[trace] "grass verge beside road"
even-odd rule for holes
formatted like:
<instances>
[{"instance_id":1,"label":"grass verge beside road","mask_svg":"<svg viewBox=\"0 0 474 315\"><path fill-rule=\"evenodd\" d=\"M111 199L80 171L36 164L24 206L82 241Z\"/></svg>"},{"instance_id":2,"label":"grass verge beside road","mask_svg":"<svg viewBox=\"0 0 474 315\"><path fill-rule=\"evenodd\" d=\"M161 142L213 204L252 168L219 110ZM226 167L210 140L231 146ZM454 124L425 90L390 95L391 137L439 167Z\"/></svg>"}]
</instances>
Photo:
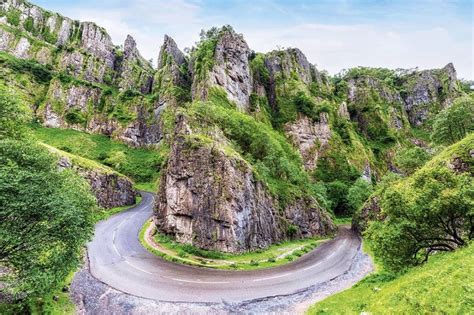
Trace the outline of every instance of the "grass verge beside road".
<instances>
[{"instance_id":1,"label":"grass verge beside road","mask_svg":"<svg viewBox=\"0 0 474 315\"><path fill-rule=\"evenodd\" d=\"M218 269L235 270L248 270L268 268L274 267L288 263L300 257L314 249L328 239L318 238L312 238L297 240L286 241L275 244L264 250L259 250L238 254L232 254L214 251L208 251L200 249L190 245L177 243L165 235L158 233L153 225L151 220L148 220L141 229L139 237L140 241L145 248L154 254L173 262L191 265Z\"/></svg>"}]
</instances>

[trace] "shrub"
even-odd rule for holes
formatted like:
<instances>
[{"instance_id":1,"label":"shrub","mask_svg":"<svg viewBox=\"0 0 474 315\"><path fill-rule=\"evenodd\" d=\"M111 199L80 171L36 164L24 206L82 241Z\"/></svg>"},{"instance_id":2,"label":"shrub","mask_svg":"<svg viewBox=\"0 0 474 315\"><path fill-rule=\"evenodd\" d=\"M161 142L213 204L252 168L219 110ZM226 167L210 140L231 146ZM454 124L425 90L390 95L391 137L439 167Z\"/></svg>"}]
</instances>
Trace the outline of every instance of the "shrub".
<instances>
[{"instance_id":1,"label":"shrub","mask_svg":"<svg viewBox=\"0 0 474 315\"><path fill-rule=\"evenodd\" d=\"M21 11L20 11L16 9L11 9L11 10L7 12L7 22L12 25L17 26L19 25L20 21Z\"/></svg>"},{"instance_id":2,"label":"shrub","mask_svg":"<svg viewBox=\"0 0 474 315\"><path fill-rule=\"evenodd\" d=\"M472 176L469 172L457 173L450 169L442 159L430 163L414 173L411 177L399 181L385 189L381 196L381 206L383 214L387 219L382 222L377 221L370 223L366 234L373 242L374 253L381 258L387 268L397 271L412 265L418 264L427 260L430 254L441 251L449 251L465 245L473 238L474 218L472 211L474 207L474 185ZM455 156L470 154L463 151L472 146L474 139L472 135L455 146ZM446 150L451 160L453 155L451 147Z\"/></svg>"},{"instance_id":3,"label":"shrub","mask_svg":"<svg viewBox=\"0 0 474 315\"><path fill-rule=\"evenodd\" d=\"M417 147L412 147L410 148L405 148L400 151L395 157L394 161L396 166L402 170L405 173L409 175L413 173L418 169L424 165L430 158L430 154L425 150L421 148Z\"/></svg>"},{"instance_id":4,"label":"shrub","mask_svg":"<svg viewBox=\"0 0 474 315\"><path fill-rule=\"evenodd\" d=\"M78 108L75 107L68 110L65 115L65 119L67 123L72 124L82 124L86 122L86 119L84 115L79 108Z\"/></svg>"},{"instance_id":5,"label":"shrub","mask_svg":"<svg viewBox=\"0 0 474 315\"><path fill-rule=\"evenodd\" d=\"M474 131L474 96L465 96L456 99L452 106L445 109L436 115L433 125L433 132L431 136L432 141L438 144L452 144L462 139L465 135Z\"/></svg>"},{"instance_id":6,"label":"shrub","mask_svg":"<svg viewBox=\"0 0 474 315\"><path fill-rule=\"evenodd\" d=\"M25 30L29 32L33 32L34 30L34 21L32 17L28 17L24 22L23 27L24 25Z\"/></svg>"}]
</instances>

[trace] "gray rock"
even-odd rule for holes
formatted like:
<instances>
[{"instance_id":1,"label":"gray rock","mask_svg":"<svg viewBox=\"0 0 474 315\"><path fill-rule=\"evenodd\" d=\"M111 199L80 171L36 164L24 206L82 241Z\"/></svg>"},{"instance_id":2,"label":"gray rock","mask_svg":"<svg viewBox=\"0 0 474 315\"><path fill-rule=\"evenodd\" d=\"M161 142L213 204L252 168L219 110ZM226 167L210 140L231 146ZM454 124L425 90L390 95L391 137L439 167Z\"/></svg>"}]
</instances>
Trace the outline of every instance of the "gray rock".
<instances>
[{"instance_id":1,"label":"gray rock","mask_svg":"<svg viewBox=\"0 0 474 315\"><path fill-rule=\"evenodd\" d=\"M158 58L158 66L153 85L153 91L159 95L159 104L165 106L168 104L175 106L184 100L178 100L175 91L176 88L182 89L183 91L187 91L191 89L190 76L188 69L188 63L183 53L179 49L173 39L167 35L165 35L163 45L161 46Z\"/></svg>"},{"instance_id":2,"label":"gray rock","mask_svg":"<svg viewBox=\"0 0 474 315\"><path fill-rule=\"evenodd\" d=\"M453 98L457 96L456 85L456 71L452 63L448 63L443 69L426 70L419 72L415 72L407 76L407 80L406 95L404 99L405 103L405 110L407 111L409 120L413 125L418 126L422 124L429 118L436 114L439 110L450 106Z\"/></svg>"},{"instance_id":3,"label":"gray rock","mask_svg":"<svg viewBox=\"0 0 474 315\"><path fill-rule=\"evenodd\" d=\"M209 89L216 86L221 88L226 92L228 99L235 103L239 109L248 110L249 104L249 99L253 87L249 64L250 50L242 35L237 34L231 30L226 30L219 37L214 54L215 63L212 69L203 81L193 73L192 95L194 99L206 100L208 97Z\"/></svg>"},{"instance_id":4,"label":"gray rock","mask_svg":"<svg viewBox=\"0 0 474 315\"><path fill-rule=\"evenodd\" d=\"M280 213L278 203L266 190L264 186L254 178L252 170L245 161L237 157L228 156L217 148L213 146L200 145L189 141L187 135L192 132L186 122L184 116L180 116L177 123L176 138L172 148L167 167L162 176L155 209L155 222L160 231L174 236L177 241L208 249L229 252L239 252L251 249L264 248L280 240L287 238L287 228L290 223L297 227L295 237L306 237L331 233L334 228L328 215L313 199L301 199L289 204Z\"/></svg>"},{"instance_id":5,"label":"gray rock","mask_svg":"<svg viewBox=\"0 0 474 315\"><path fill-rule=\"evenodd\" d=\"M103 208L108 209L121 206L132 205L134 204L137 193L133 187L133 184L127 177L117 174L98 169L87 169L73 163L69 158L62 156L58 162L58 166L60 169L69 168L73 169L82 177L86 179L90 186L92 191L96 197L98 205Z\"/></svg>"},{"instance_id":6,"label":"gray rock","mask_svg":"<svg viewBox=\"0 0 474 315\"><path fill-rule=\"evenodd\" d=\"M309 170L312 170L316 168L317 162L321 152L328 146L328 143L331 136L331 131L328 120L329 118L328 113L322 112L318 122L314 122L310 119L306 117L302 117L295 122L287 124L285 127L286 132L292 140L293 144L297 147L303 159L305 168Z\"/></svg>"},{"instance_id":7,"label":"gray rock","mask_svg":"<svg viewBox=\"0 0 474 315\"><path fill-rule=\"evenodd\" d=\"M119 85L121 89L125 90L129 89L139 91L145 94L150 93L152 85L154 71L149 62L142 57L137 49L135 40L128 34L124 44L124 52L123 59L120 66L120 78Z\"/></svg>"}]
</instances>

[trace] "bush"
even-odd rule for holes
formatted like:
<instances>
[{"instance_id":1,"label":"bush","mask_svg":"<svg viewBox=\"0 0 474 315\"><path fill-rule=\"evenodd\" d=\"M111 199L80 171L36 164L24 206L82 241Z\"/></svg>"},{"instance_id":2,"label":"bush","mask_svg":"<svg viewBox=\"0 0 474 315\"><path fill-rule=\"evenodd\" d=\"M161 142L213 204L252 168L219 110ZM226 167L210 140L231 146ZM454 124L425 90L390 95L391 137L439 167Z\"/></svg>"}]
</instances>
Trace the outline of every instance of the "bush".
<instances>
[{"instance_id":1,"label":"bush","mask_svg":"<svg viewBox=\"0 0 474 315\"><path fill-rule=\"evenodd\" d=\"M21 11L20 11L16 9L11 9L11 10L7 12L7 22L12 25L14 26L18 26L20 22Z\"/></svg>"},{"instance_id":2,"label":"bush","mask_svg":"<svg viewBox=\"0 0 474 315\"><path fill-rule=\"evenodd\" d=\"M442 111L435 117L433 125L433 132L431 136L432 141L438 144L443 144L447 145L452 144L464 138L468 134L474 131L474 96L465 96L456 99L453 103L453 105Z\"/></svg>"},{"instance_id":3,"label":"bush","mask_svg":"<svg viewBox=\"0 0 474 315\"><path fill-rule=\"evenodd\" d=\"M394 161L396 166L402 170L405 174L409 175L413 173L418 169L424 165L430 158L430 154L424 149L417 147L413 147L409 148L405 148L400 151L395 157Z\"/></svg>"},{"instance_id":4,"label":"bush","mask_svg":"<svg viewBox=\"0 0 474 315\"><path fill-rule=\"evenodd\" d=\"M293 224L289 224L287 228L287 234L290 238L291 237L295 236L298 232L299 229L298 226L297 226Z\"/></svg>"},{"instance_id":5,"label":"bush","mask_svg":"<svg viewBox=\"0 0 474 315\"><path fill-rule=\"evenodd\" d=\"M348 210L347 214L352 214L361 207L368 198L372 194L373 190L372 185L362 178L360 178L350 187L347 194Z\"/></svg>"},{"instance_id":6,"label":"bush","mask_svg":"<svg viewBox=\"0 0 474 315\"><path fill-rule=\"evenodd\" d=\"M25 30L29 32L33 32L34 30L34 21L32 17L28 17L24 22L23 27L24 25Z\"/></svg>"},{"instance_id":7,"label":"bush","mask_svg":"<svg viewBox=\"0 0 474 315\"><path fill-rule=\"evenodd\" d=\"M82 124L86 122L86 119L84 115L79 108L75 107L68 110L65 115L65 119L67 123L72 124Z\"/></svg>"}]
</instances>

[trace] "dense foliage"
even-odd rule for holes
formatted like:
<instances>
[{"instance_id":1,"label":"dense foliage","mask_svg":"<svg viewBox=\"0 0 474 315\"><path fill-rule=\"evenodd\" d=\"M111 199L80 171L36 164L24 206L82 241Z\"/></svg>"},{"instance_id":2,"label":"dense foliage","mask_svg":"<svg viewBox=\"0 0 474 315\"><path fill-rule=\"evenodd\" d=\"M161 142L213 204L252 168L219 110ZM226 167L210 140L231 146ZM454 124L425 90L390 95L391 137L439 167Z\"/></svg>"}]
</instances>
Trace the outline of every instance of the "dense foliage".
<instances>
[{"instance_id":1,"label":"dense foliage","mask_svg":"<svg viewBox=\"0 0 474 315\"><path fill-rule=\"evenodd\" d=\"M57 160L43 147L25 138L24 109L12 96L7 96L3 90L0 94L0 111L2 115L2 124L0 124L0 267L7 271L1 279L5 286L5 293L23 300L41 295L49 292L62 282L68 274L76 268L81 260L82 248L91 235L93 224L92 217L96 202L87 183L70 170L59 171L57 167ZM4 123L9 121L14 123Z\"/></svg>"},{"instance_id":2,"label":"dense foliage","mask_svg":"<svg viewBox=\"0 0 474 315\"><path fill-rule=\"evenodd\" d=\"M431 253L442 251L450 251L467 244L474 236L474 189L473 170L474 162L469 152L474 146L474 134L447 149L432 161L409 177L393 185L385 190L381 197L381 207L385 220L372 222L366 232L368 237L373 241L375 254L382 259L385 265L390 269L397 270L426 261Z\"/></svg>"},{"instance_id":3,"label":"dense foliage","mask_svg":"<svg viewBox=\"0 0 474 315\"><path fill-rule=\"evenodd\" d=\"M67 130L47 128L34 126L33 132L41 141L65 151L99 162L111 167L121 173L128 176L137 182L152 182L156 180L159 172L165 160L163 152L158 152L154 150L141 148L131 148L124 144L110 140L111 139L103 135L91 135L86 133L73 130ZM167 150L163 146L162 150Z\"/></svg>"},{"instance_id":4,"label":"dense foliage","mask_svg":"<svg viewBox=\"0 0 474 315\"><path fill-rule=\"evenodd\" d=\"M474 96L465 96L457 99L453 103L453 105L442 111L436 116L433 125L432 140L438 144L452 144L462 139L465 135L474 131Z\"/></svg>"},{"instance_id":5,"label":"dense foliage","mask_svg":"<svg viewBox=\"0 0 474 315\"><path fill-rule=\"evenodd\" d=\"M92 214L97 202L92 196L88 185L70 170L58 171L56 161L46 149L29 142L4 139L0 143L0 263L12 271L6 278L12 292L35 296L46 293L60 283L80 263L82 248L91 235L93 225Z\"/></svg>"}]
</instances>

